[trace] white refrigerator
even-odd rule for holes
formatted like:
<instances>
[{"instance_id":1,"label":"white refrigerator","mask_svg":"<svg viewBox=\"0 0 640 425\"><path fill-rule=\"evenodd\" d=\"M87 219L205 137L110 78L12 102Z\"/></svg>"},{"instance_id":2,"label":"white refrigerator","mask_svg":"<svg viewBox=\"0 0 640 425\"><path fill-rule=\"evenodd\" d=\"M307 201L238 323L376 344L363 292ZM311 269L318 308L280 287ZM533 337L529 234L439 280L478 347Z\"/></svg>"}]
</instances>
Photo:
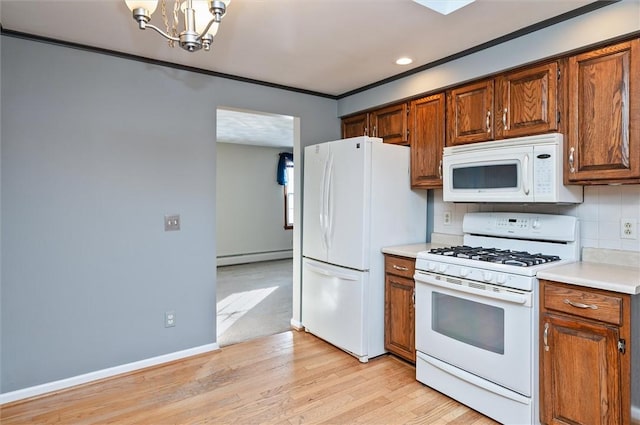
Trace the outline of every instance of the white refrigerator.
<instances>
[{"instance_id":1,"label":"white refrigerator","mask_svg":"<svg viewBox=\"0 0 640 425\"><path fill-rule=\"evenodd\" d=\"M303 208L302 237L303 241L302 296L302 323L307 331L352 354L362 362L384 353L384 259L381 249L386 246L426 242L426 190L410 190L410 160L408 147L381 143L382 139L363 136L307 146L304 153Z\"/></svg>"}]
</instances>

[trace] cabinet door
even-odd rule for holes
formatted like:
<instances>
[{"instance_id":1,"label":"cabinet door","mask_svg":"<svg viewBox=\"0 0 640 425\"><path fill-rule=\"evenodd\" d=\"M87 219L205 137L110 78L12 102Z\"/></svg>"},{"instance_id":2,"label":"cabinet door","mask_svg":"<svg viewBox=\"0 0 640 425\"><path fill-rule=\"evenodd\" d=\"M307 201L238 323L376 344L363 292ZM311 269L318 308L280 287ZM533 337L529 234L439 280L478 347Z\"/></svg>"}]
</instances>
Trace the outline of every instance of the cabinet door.
<instances>
[{"instance_id":1,"label":"cabinet door","mask_svg":"<svg viewBox=\"0 0 640 425\"><path fill-rule=\"evenodd\" d=\"M617 347L619 336L617 327L603 325L569 316L547 314L542 317L541 326L542 337L540 354L541 374L540 386L541 404L541 422L545 424L558 424L611 425L623 423L621 417L620 358Z\"/></svg>"},{"instance_id":2,"label":"cabinet door","mask_svg":"<svg viewBox=\"0 0 640 425\"><path fill-rule=\"evenodd\" d=\"M587 183L628 182L640 182L640 40L636 39L631 41L618 44L570 57L568 63L569 97L568 104L569 110L568 141L566 145L566 156L565 175L569 182L582 181Z\"/></svg>"},{"instance_id":3,"label":"cabinet door","mask_svg":"<svg viewBox=\"0 0 640 425\"><path fill-rule=\"evenodd\" d=\"M415 282L411 279L401 277L387 273L385 277L385 349L407 360L415 363L415 345L414 290Z\"/></svg>"},{"instance_id":4,"label":"cabinet door","mask_svg":"<svg viewBox=\"0 0 640 425\"><path fill-rule=\"evenodd\" d=\"M409 112L410 146L411 168L411 187L416 188L422 188L426 189L442 187L442 158L445 139L445 94L438 94L411 101Z\"/></svg>"},{"instance_id":5,"label":"cabinet door","mask_svg":"<svg viewBox=\"0 0 640 425\"><path fill-rule=\"evenodd\" d=\"M496 100L497 104L496 113L500 115L496 119L496 136L505 137L511 137L528 135L553 131L558 129L558 108L557 104L558 82L558 64L555 62L503 75L497 81L496 88L500 93Z\"/></svg>"},{"instance_id":6,"label":"cabinet door","mask_svg":"<svg viewBox=\"0 0 640 425\"><path fill-rule=\"evenodd\" d=\"M492 140L494 136L494 115L493 111L494 105L494 80L490 79L453 89L447 93L447 145L454 145Z\"/></svg>"},{"instance_id":7,"label":"cabinet door","mask_svg":"<svg viewBox=\"0 0 640 425\"><path fill-rule=\"evenodd\" d=\"M401 144L405 145L408 144L407 119L408 111L408 106L405 102L400 104L394 105L376 110L370 113L370 125L372 129L372 135L383 139L384 143Z\"/></svg>"},{"instance_id":8,"label":"cabinet door","mask_svg":"<svg viewBox=\"0 0 640 425\"><path fill-rule=\"evenodd\" d=\"M368 113L363 113L355 116L347 117L342 119L342 138L348 138L369 135L368 129L369 125Z\"/></svg>"}]
</instances>

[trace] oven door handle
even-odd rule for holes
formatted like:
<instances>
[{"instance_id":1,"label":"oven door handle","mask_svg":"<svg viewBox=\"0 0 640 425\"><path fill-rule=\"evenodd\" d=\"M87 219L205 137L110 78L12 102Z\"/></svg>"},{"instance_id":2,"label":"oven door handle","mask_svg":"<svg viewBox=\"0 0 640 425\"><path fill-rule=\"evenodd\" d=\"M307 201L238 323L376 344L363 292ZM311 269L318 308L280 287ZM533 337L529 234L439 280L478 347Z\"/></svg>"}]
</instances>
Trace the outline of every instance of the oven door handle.
<instances>
[{"instance_id":1,"label":"oven door handle","mask_svg":"<svg viewBox=\"0 0 640 425\"><path fill-rule=\"evenodd\" d=\"M447 289L454 291L480 296L491 299L509 302L515 304L530 306L531 304L531 295L527 293L527 294L496 292L451 283L435 278L431 274L423 272L416 272L414 276L416 283L422 283ZM464 281L463 279L459 279L460 281Z\"/></svg>"}]
</instances>

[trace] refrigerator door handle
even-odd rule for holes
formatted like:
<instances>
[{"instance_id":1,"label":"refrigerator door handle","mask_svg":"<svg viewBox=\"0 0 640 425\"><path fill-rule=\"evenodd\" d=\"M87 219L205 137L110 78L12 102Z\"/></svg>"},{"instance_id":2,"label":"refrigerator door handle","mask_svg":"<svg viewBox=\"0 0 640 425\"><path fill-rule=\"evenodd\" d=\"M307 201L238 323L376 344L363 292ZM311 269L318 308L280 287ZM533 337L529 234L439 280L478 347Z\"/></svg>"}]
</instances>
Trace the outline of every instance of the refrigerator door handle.
<instances>
[{"instance_id":1,"label":"refrigerator door handle","mask_svg":"<svg viewBox=\"0 0 640 425\"><path fill-rule=\"evenodd\" d=\"M322 236L322 241L325 248L328 248L327 235L328 222L327 209L327 193L328 189L327 185L328 180L327 176L329 163L327 159L324 164L321 184L320 205L320 215L319 220L320 228Z\"/></svg>"},{"instance_id":2,"label":"refrigerator door handle","mask_svg":"<svg viewBox=\"0 0 640 425\"><path fill-rule=\"evenodd\" d=\"M329 170L327 178L327 193L326 197L327 201L326 203L327 215L327 229L326 233L327 235L326 240L327 244L327 248L331 248L331 242L333 238L334 210L333 195L333 181L334 165L333 156L334 155L330 154L329 159Z\"/></svg>"},{"instance_id":3,"label":"refrigerator door handle","mask_svg":"<svg viewBox=\"0 0 640 425\"><path fill-rule=\"evenodd\" d=\"M330 277L335 277L347 281L357 281L359 277L343 273L332 271L307 263L306 262L305 267L309 270L322 275Z\"/></svg>"}]
</instances>

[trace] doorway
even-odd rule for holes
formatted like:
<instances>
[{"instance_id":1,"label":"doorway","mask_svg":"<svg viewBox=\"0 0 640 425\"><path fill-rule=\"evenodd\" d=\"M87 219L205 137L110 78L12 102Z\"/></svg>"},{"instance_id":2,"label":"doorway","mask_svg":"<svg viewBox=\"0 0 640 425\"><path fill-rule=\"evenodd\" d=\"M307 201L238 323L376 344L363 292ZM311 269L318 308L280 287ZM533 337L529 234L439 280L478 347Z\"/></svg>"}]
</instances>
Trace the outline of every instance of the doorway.
<instances>
[{"instance_id":1,"label":"doorway","mask_svg":"<svg viewBox=\"0 0 640 425\"><path fill-rule=\"evenodd\" d=\"M294 247L294 228L290 226L292 190L295 198L295 185L280 185L276 180L278 163L282 153L293 154L296 135L296 118L289 116L229 108L218 108L216 132L217 148L216 220L217 262L217 342L222 346L288 330L293 317Z\"/></svg>"}]
</instances>

